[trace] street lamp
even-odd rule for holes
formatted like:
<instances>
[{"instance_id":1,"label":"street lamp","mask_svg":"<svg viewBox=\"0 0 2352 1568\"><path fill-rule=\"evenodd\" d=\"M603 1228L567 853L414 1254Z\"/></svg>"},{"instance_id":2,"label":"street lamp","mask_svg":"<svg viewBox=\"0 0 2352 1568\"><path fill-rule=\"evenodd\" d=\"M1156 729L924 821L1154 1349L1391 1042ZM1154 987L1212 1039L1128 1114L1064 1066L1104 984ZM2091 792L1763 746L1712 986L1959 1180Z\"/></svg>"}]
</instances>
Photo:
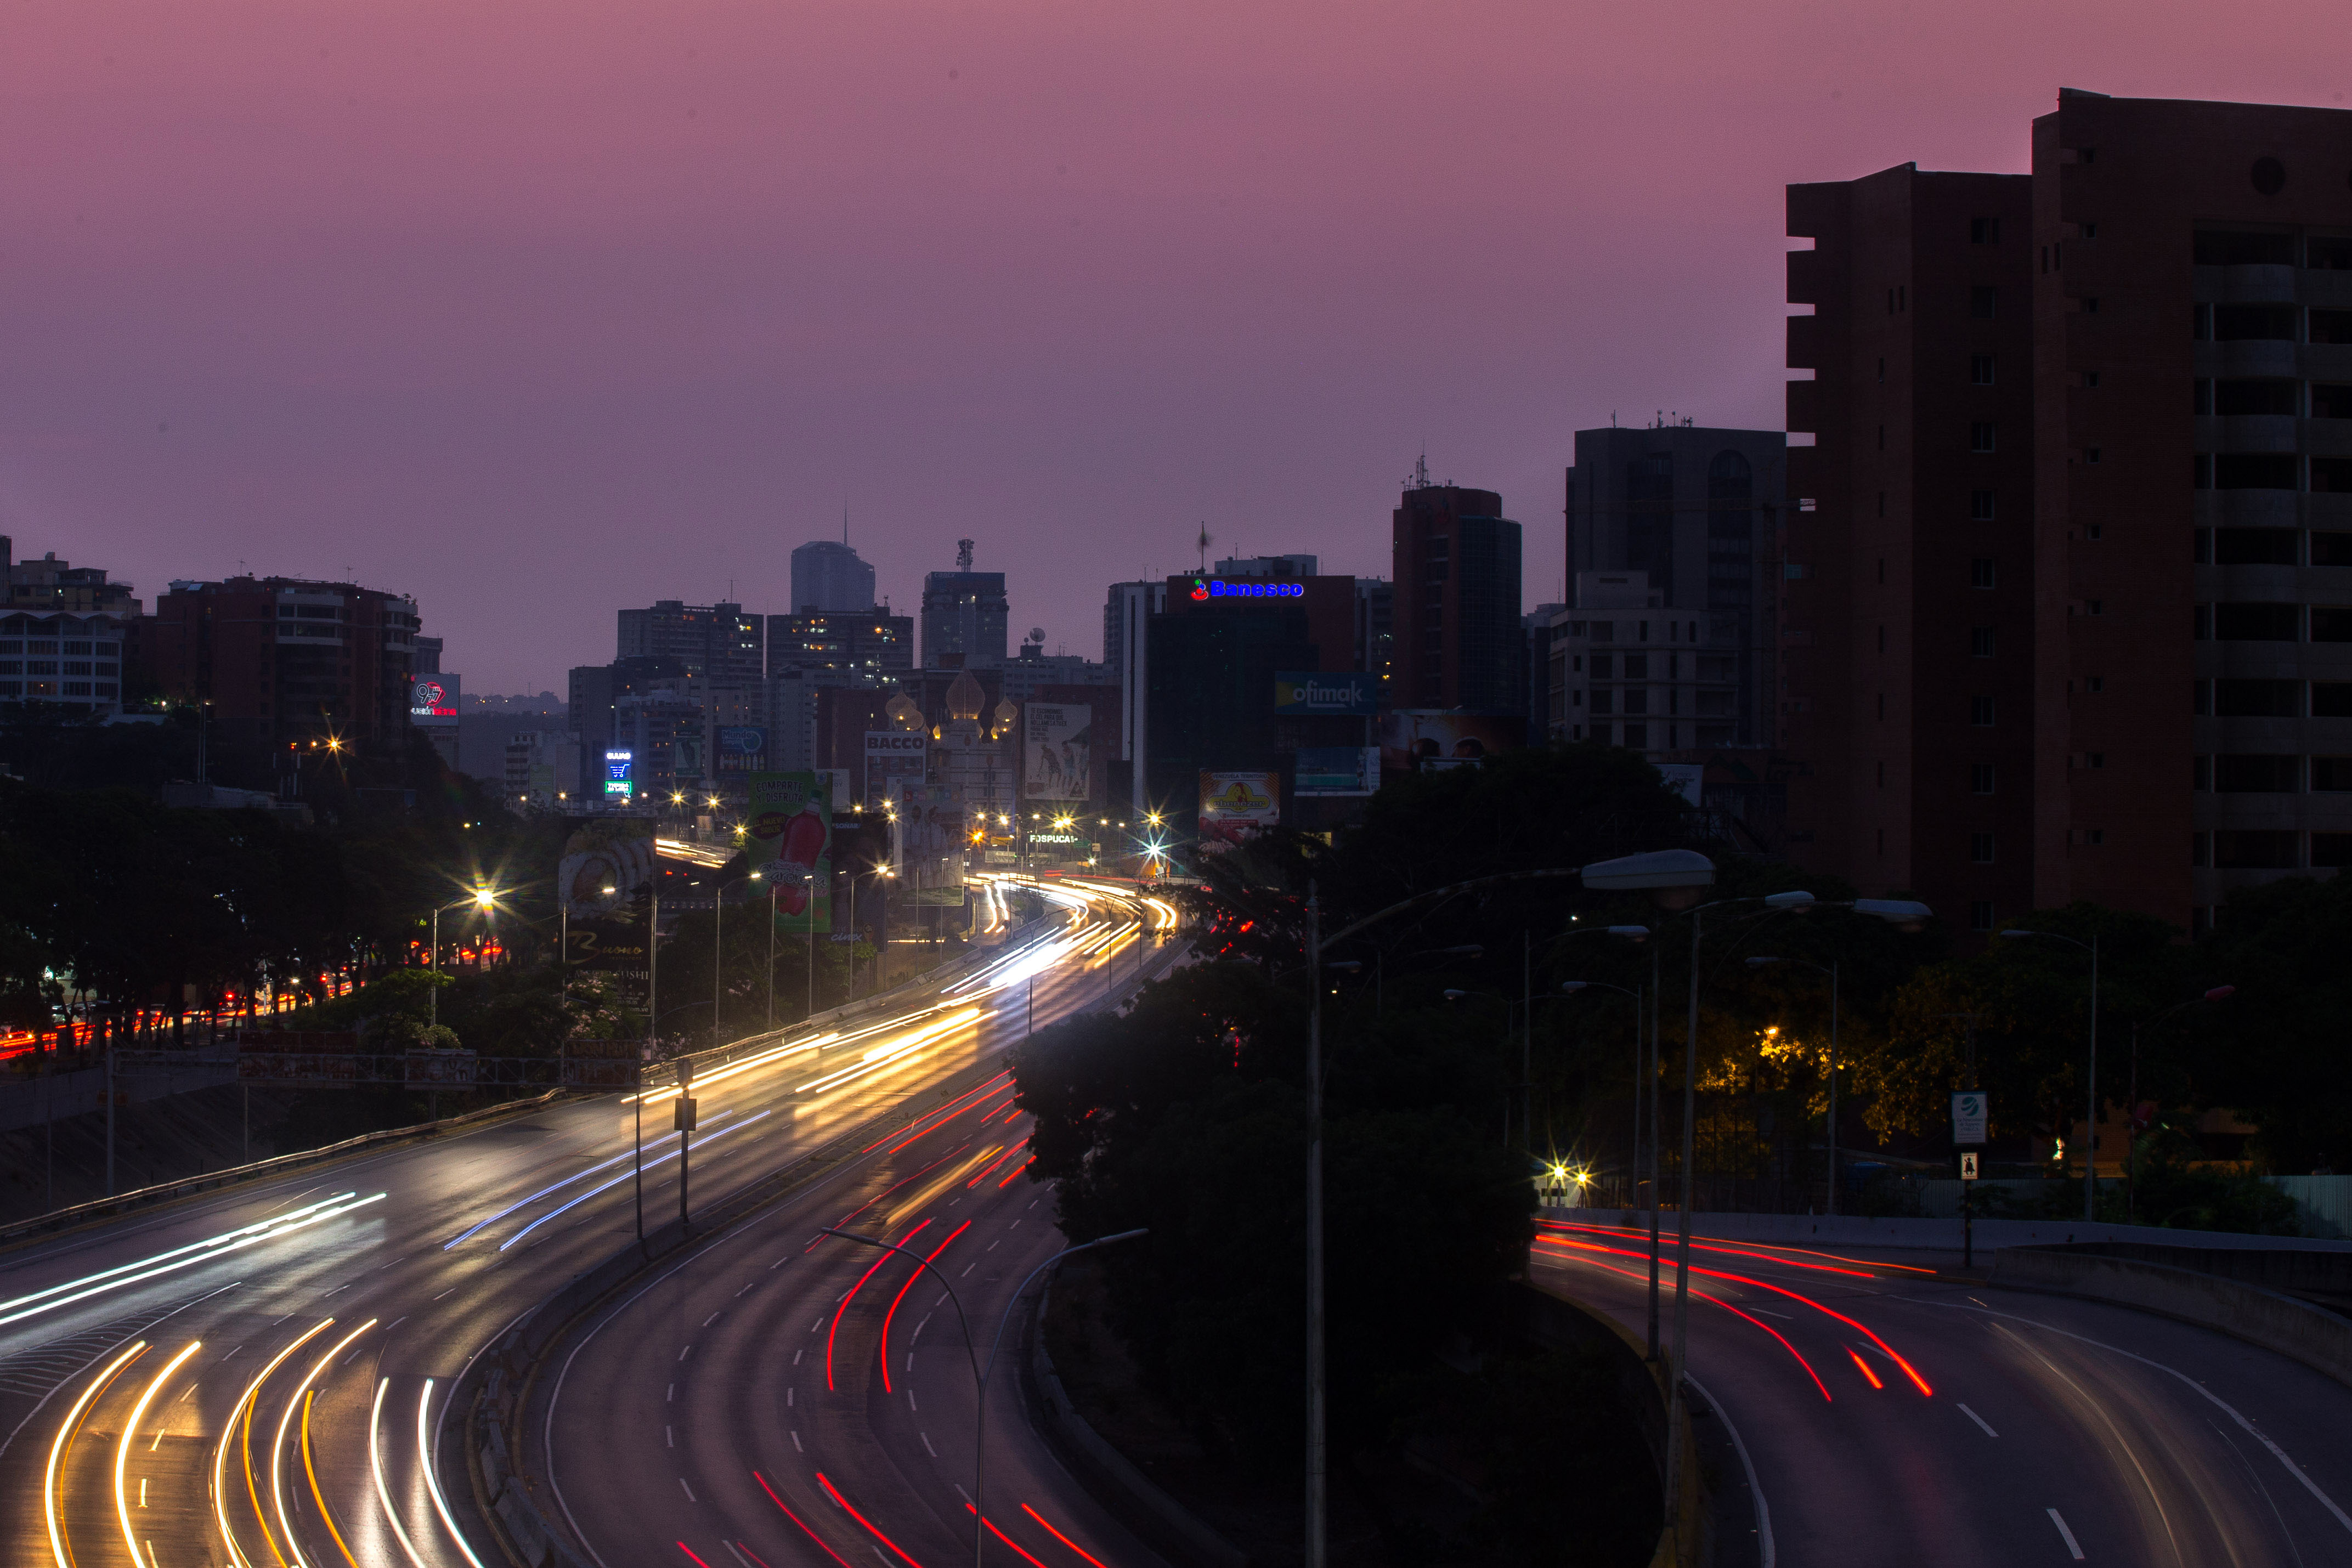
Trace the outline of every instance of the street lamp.
<instances>
[{"instance_id":1,"label":"street lamp","mask_svg":"<svg viewBox=\"0 0 2352 1568\"><path fill-rule=\"evenodd\" d=\"M1827 967L1804 959L1785 960L1780 957L1758 956L1746 959L1749 968L1762 968L1786 960L1830 976L1832 988L1828 1075L1827 1139L1829 1176L1827 1213L1833 1217L1837 1214L1838 1180L1836 1133L1839 998L1838 961L1834 960Z\"/></svg>"},{"instance_id":2,"label":"street lamp","mask_svg":"<svg viewBox=\"0 0 2352 1568\"><path fill-rule=\"evenodd\" d=\"M722 945L724 894L729 888L747 883L756 883L762 880L762 872L753 870L745 876L722 883L714 894L714 980L712 1043L714 1047L720 1043L719 1009L722 995L723 958Z\"/></svg>"},{"instance_id":3,"label":"street lamp","mask_svg":"<svg viewBox=\"0 0 2352 1568\"><path fill-rule=\"evenodd\" d=\"M1063 1249L1033 1269L1008 1300L985 1368L979 1361L971 1333L971 1323L950 1282L925 1258L905 1247L829 1226L822 1232L903 1255L940 1280L958 1312L976 1385L975 1454L975 1481L971 1501L975 1518L974 1568L982 1568L986 1524L984 1514L985 1437L985 1405L987 1390L1006 1327L1024 1291L1038 1275L1071 1254L1147 1235L1149 1229L1139 1228L1110 1235Z\"/></svg>"},{"instance_id":4,"label":"street lamp","mask_svg":"<svg viewBox=\"0 0 2352 1568\"><path fill-rule=\"evenodd\" d=\"M428 998L429 1025L437 1028L438 955L438 916L445 910L464 907L488 912L495 907L498 892L494 887L477 886L469 895L436 907L431 913L431 952L429 961L433 980Z\"/></svg>"},{"instance_id":5,"label":"street lamp","mask_svg":"<svg viewBox=\"0 0 2352 1568\"><path fill-rule=\"evenodd\" d=\"M2086 1224L2094 1222L2096 1189L2095 1162L2099 1105L2096 1082L2099 936L2095 931L2088 943L2053 932L2033 931L2011 927L1997 933L2001 937L2043 937L2067 943L2090 952L2090 1009L2086 1088L2086 1137L2084 1208L2084 1219Z\"/></svg>"}]
</instances>

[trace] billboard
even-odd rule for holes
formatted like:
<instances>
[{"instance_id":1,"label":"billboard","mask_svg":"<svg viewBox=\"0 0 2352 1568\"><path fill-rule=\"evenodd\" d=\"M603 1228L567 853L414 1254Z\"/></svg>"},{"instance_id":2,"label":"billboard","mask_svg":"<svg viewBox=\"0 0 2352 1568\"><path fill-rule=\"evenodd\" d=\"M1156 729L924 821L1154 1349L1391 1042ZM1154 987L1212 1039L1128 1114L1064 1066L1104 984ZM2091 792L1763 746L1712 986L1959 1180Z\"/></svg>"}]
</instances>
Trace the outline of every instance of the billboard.
<instances>
[{"instance_id":1,"label":"billboard","mask_svg":"<svg viewBox=\"0 0 2352 1568\"><path fill-rule=\"evenodd\" d=\"M656 878L655 820L651 818L603 816L566 818L569 831L560 855L555 893L564 916L565 961L587 968L643 972L647 968L647 917L637 909Z\"/></svg>"},{"instance_id":2,"label":"billboard","mask_svg":"<svg viewBox=\"0 0 2352 1568\"><path fill-rule=\"evenodd\" d=\"M750 867L773 882L779 929L821 934L831 929L830 847L832 814L828 782L812 771L752 773L749 778L745 853Z\"/></svg>"},{"instance_id":3,"label":"billboard","mask_svg":"<svg viewBox=\"0 0 2352 1568\"><path fill-rule=\"evenodd\" d=\"M1379 679L1363 672L1276 672L1275 692L1275 712L1286 716L1368 716L1377 712L1380 695Z\"/></svg>"},{"instance_id":4,"label":"billboard","mask_svg":"<svg viewBox=\"0 0 2352 1568\"><path fill-rule=\"evenodd\" d=\"M746 726L723 726L718 727L716 735L718 771L722 774L757 772L763 767L768 742L768 732L765 727Z\"/></svg>"},{"instance_id":5,"label":"billboard","mask_svg":"<svg viewBox=\"0 0 2352 1568\"><path fill-rule=\"evenodd\" d=\"M1451 710L1400 709L1382 715L1379 724L1383 768L1402 772L1474 765L1489 756L1521 747L1525 726L1523 715L1466 713Z\"/></svg>"},{"instance_id":6,"label":"billboard","mask_svg":"<svg viewBox=\"0 0 2352 1568\"><path fill-rule=\"evenodd\" d=\"M862 799L866 809L877 809L903 794L903 783L921 784L925 775L928 752L928 737L923 731L866 731L865 736L865 774Z\"/></svg>"},{"instance_id":7,"label":"billboard","mask_svg":"<svg viewBox=\"0 0 2352 1568\"><path fill-rule=\"evenodd\" d=\"M603 794L608 803L627 803L634 796L634 751L626 748L609 748L604 753Z\"/></svg>"},{"instance_id":8,"label":"billboard","mask_svg":"<svg viewBox=\"0 0 2352 1568\"><path fill-rule=\"evenodd\" d=\"M1381 779L1381 749L1377 747L1300 747L1296 754L1294 793L1298 797L1368 796L1377 791Z\"/></svg>"},{"instance_id":9,"label":"billboard","mask_svg":"<svg viewBox=\"0 0 2352 1568\"><path fill-rule=\"evenodd\" d=\"M459 722L460 677L454 674L433 674L415 676L409 689L409 712L412 727L454 729Z\"/></svg>"},{"instance_id":10,"label":"billboard","mask_svg":"<svg viewBox=\"0 0 2352 1568\"><path fill-rule=\"evenodd\" d=\"M1025 710L1025 731L1023 747L1023 797L1033 800L1069 801L1091 800L1090 730L1091 706L1083 705L1029 703Z\"/></svg>"},{"instance_id":11,"label":"billboard","mask_svg":"<svg viewBox=\"0 0 2352 1568\"><path fill-rule=\"evenodd\" d=\"M1280 777L1274 772L1204 771L1200 772L1199 837L1204 842L1238 842L1279 821Z\"/></svg>"}]
</instances>

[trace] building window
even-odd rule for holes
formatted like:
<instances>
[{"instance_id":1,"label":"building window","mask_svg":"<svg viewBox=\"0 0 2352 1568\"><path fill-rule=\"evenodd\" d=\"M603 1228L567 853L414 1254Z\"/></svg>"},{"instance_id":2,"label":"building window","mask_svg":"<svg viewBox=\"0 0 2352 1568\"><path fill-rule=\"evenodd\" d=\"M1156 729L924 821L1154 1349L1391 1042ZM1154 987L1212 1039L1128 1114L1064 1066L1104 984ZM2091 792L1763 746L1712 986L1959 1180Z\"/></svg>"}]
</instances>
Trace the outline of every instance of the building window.
<instances>
[{"instance_id":1,"label":"building window","mask_svg":"<svg viewBox=\"0 0 2352 1568\"><path fill-rule=\"evenodd\" d=\"M2213 758L2213 787L2216 792L2250 793L2290 793L2297 791L2300 781L2300 758L2294 755L2258 754L2224 754Z\"/></svg>"},{"instance_id":2,"label":"building window","mask_svg":"<svg viewBox=\"0 0 2352 1568\"><path fill-rule=\"evenodd\" d=\"M2095 829L2088 830L2086 836L2086 842L2093 847L2104 846L2104 829Z\"/></svg>"},{"instance_id":3,"label":"building window","mask_svg":"<svg viewBox=\"0 0 2352 1568\"><path fill-rule=\"evenodd\" d=\"M1990 795L1995 793L1995 765L1990 763L1976 763L1969 766L1969 789L1971 793L1979 795Z\"/></svg>"},{"instance_id":4,"label":"building window","mask_svg":"<svg viewBox=\"0 0 2352 1568\"><path fill-rule=\"evenodd\" d=\"M2212 714L2225 717L2300 717L2301 683L2290 680L2259 679L2220 679L2212 682Z\"/></svg>"},{"instance_id":5,"label":"building window","mask_svg":"<svg viewBox=\"0 0 2352 1568\"><path fill-rule=\"evenodd\" d=\"M1644 687L1630 687L1623 690L1622 712L1628 716L1647 714L1648 689Z\"/></svg>"},{"instance_id":6,"label":"building window","mask_svg":"<svg viewBox=\"0 0 2352 1568\"><path fill-rule=\"evenodd\" d=\"M2105 766L2105 754L2101 752L2094 752L2088 754L2086 760L2088 767L2094 769L2103 769Z\"/></svg>"},{"instance_id":7,"label":"building window","mask_svg":"<svg viewBox=\"0 0 2352 1568\"><path fill-rule=\"evenodd\" d=\"M1613 690L1605 688L1592 690L1591 711L1594 716L1605 716L1613 713Z\"/></svg>"},{"instance_id":8,"label":"building window","mask_svg":"<svg viewBox=\"0 0 2352 1568\"><path fill-rule=\"evenodd\" d=\"M2198 831L2191 834L2191 867L2199 869L2210 867L2211 863L2211 833L2204 831Z\"/></svg>"},{"instance_id":9,"label":"building window","mask_svg":"<svg viewBox=\"0 0 2352 1568\"><path fill-rule=\"evenodd\" d=\"M2212 833L2212 860L2215 869L2293 869L2296 863L2297 834L2293 831L2258 830L2220 830Z\"/></svg>"},{"instance_id":10,"label":"building window","mask_svg":"<svg viewBox=\"0 0 2352 1568\"><path fill-rule=\"evenodd\" d=\"M1990 658L1995 656L1995 628L1988 626L1970 628L1970 656L1979 658Z\"/></svg>"},{"instance_id":11,"label":"building window","mask_svg":"<svg viewBox=\"0 0 2352 1568\"><path fill-rule=\"evenodd\" d=\"M1647 654L1629 653L1622 657L1622 677L1627 680L1646 680L1649 676Z\"/></svg>"},{"instance_id":12,"label":"building window","mask_svg":"<svg viewBox=\"0 0 2352 1568\"><path fill-rule=\"evenodd\" d=\"M1990 558L1976 558L1971 560L1970 576L1970 587L1979 590L1993 590L1996 586L1996 571L1994 559Z\"/></svg>"},{"instance_id":13,"label":"building window","mask_svg":"<svg viewBox=\"0 0 2352 1568\"><path fill-rule=\"evenodd\" d=\"M1970 357L1970 382L1975 385L1989 386L1995 384L1995 357L1990 354L1975 354Z\"/></svg>"},{"instance_id":14,"label":"building window","mask_svg":"<svg viewBox=\"0 0 2352 1568\"><path fill-rule=\"evenodd\" d=\"M1970 697L1970 724L1977 727L1989 727L1995 725L1995 698L1986 694Z\"/></svg>"},{"instance_id":15,"label":"building window","mask_svg":"<svg viewBox=\"0 0 2352 1568\"><path fill-rule=\"evenodd\" d=\"M2310 789L2315 792L2352 792L2352 757L2333 757L2315 756L2310 759L2311 774Z\"/></svg>"},{"instance_id":16,"label":"building window","mask_svg":"<svg viewBox=\"0 0 2352 1568\"><path fill-rule=\"evenodd\" d=\"M2315 832L2310 835L2310 865L2315 868L2342 868L2352 865L2352 833L2334 832Z\"/></svg>"},{"instance_id":17,"label":"building window","mask_svg":"<svg viewBox=\"0 0 2352 1568\"><path fill-rule=\"evenodd\" d=\"M1998 245L2000 237L2000 219L1996 216L1970 218L1969 239L1973 245Z\"/></svg>"},{"instance_id":18,"label":"building window","mask_svg":"<svg viewBox=\"0 0 2352 1568\"><path fill-rule=\"evenodd\" d=\"M2210 791L2211 788L2211 757L2199 754L2192 758L2192 790L2200 792Z\"/></svg>"},{"instance_id":19,"label":"building window","mask_svg":"<svg viewBox=\"0 0 2352 1568\"><path fill-rule=\"evenodd\" d=\"M1994 452L1996 448L1996 428L1993 422L1979 421L1970 423L1969 431L1970 450L1975 453L1983 454Z\"/></svg>"},{"instance_id":20,"label":"building window","mask_svg":"<svg viewBox=\"0 0 2352 1568\"><path fill-rule=\"evenodd\" d=\"M2218 641L2295 643L2298 639L2301 606L2291 603L2261 602L2234 602L2199 607L2200 611L2210 609L2210 638Z\"/></svg>"},{"instance_id":21,"label":"building window","mask_svg":"<svg viewBox=\"0 0 2352 1568\"><path fill-rule=\"evenodd\" d=\"M1988 487L1971 490L1969 517L1972 521L1990 521L1995 518L1995 492Z\"/></svg>"},{"instance_id":22,"label":"building window","mask_svg":"<svg viewBox=\"0 0 2352 1568\"><path fill-rule=\"evenodd\" d=\"M1970 901L1969 907L1969 929L1973 932L1991 932L1994 924L1993 906L1990 901Z\"/></svg>"},{"instance_id":23,"label":"building window","mask_svg":"<svg viewBox=\"0 0 2352 1568\"><path fill-rule=\"evenodd\" d=\"M1644 749L1648 747L1647 727L1643 724L1628 724L1623 727L1623 744L1627 748Z\"/></svg>"},{"instance_id":24,"label":"building window","mask_svg":"<svg viewBox=\"0 0 2352 1568\"><path fill-rule=\"evenodd\" d=\"M1969 857L1972 863L1990 864L1994 862L1994 845L1993 835L1990 832L1971 832L1970 837Z\"/></svg>"},{"instance_id":25,"label":"building window","mask_svg":"<svg viewBox=\"0 0 2352 1568\"><path fill-rule=\"evenodd\" d=\"M1970 293L1970 314L1972 318L1989 319L1997 318L1998 290L1996 286L1981 285L1972 287Z\"/></svg>"},{"instance_id":26,"label":"building window","mask_svg":"<svg viewBox=\"0 0 2352 1568\"><path fill-rule=\"evenodd\" d=\"M2314 643L2352 643L2352 607L2312 606L2310 612L2310 637Z\"/></svg>"},{"instance_id":27,"label":"building window","mask_svg":"<svg viewBox=\"0 0 2352 1568\"><path fill-rule=\"evenodd\" d=\"M2212 458L2212 487L2223 490L2261 489L2293 491L2296 488L2297 459L2293 454L2221 454Z\"/></svg>"},{"instance_id":28,"label":"building window","mask_svg":"<svg viewBox=\"0 0 2352 1568\"><path fill-rule=\"evenodd\" d=\"M2295 529L2281 528L2222 528L2211 530L2210 548L2211 565L2296 565L2297 561L2297 541Z\"/></svg>"},{"instance_id":29,"label":"building window","mask_svg":"<svg viewBox=\"0 0 2352 1568\"><path fill-rule=\"evenodd\" d=\"M1595 653L1591 655L1592 678L1596 680L1605 680L1612 678L1614 654L1604 653Z\"/></svg>"},{"instance_id":30,"label":"building window","mask_svg":"<svg viewBox=\"0 0 2352 1568\"><path fill-rule=\"evenodd\" d=\"M2093 694L2104 693L2104 676L2095 674L2086 677L2086 690Z\"/></svg>"},{"instance_id":31,"label":"building window","mask_svg":"<svg viewBox=\"0 0 2352 1568\"><path fill-rule=\"evenodd\" d=\"M2352 682L2312 682L2310 688L2310 717L2352 717Z\"/></svg>"}]
</instances>

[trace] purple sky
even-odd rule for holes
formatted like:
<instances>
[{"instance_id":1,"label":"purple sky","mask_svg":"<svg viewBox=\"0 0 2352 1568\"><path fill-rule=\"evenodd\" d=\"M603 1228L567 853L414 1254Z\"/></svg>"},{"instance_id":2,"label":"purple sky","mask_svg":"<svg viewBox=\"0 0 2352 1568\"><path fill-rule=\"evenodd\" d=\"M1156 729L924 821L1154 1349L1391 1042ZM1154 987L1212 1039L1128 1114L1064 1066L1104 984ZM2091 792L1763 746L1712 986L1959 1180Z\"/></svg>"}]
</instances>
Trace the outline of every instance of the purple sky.
<instances>
[{"instance_id":1,"label":"purple sky","mask_svg":"<svg viewBox=\"0 0 2352 1568\"><path fill-rule=\"evenodd\" d=\"M1107 581L1185 567L1203 520L1222 552L1312 550L1332 570L1386 574L1394 492L1425 444L1433 476L1497 489L1528 531L1528 601L1558 591L1560 475L1575 428L1677 409L1706 424L1780 424L1781 185L1887 167L2023 169L2029 122L2064 84L2124 94L2341 104L2342 0L1929 5L1446 4L563 4L434 0L364 5L0 0L0 530L157 591L167 580L252 570L341 577L412 592L470 691L561 689L568 665L612 656L615 609L667 596L785 610L789 549L851 520L853 539L902 610L968 534L982 568L1010 573L1013 626L1093 656Z\"/></svg>"}]
</instances>

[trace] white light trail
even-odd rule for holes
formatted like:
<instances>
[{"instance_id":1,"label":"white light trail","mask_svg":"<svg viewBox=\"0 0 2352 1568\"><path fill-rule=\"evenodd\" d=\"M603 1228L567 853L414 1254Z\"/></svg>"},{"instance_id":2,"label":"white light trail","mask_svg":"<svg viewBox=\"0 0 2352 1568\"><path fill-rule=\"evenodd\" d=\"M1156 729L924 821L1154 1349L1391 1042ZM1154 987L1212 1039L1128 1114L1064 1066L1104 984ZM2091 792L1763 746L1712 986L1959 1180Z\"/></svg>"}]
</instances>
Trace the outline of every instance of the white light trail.
<instances>
[{"instance_id":1,"label":"white light trail","mask_svg":"<svg viewBox=\"0 0 2352 1568\"><path fill-rule=\"evenodd\" d=\"M485 1218L444 1245L443 1250L451 1249L489 1226L543 1197L630 1157L632 1151L624 1152L550 1185ZM712 1112L712 1121L731 1114L732 1111L722 1110Z\"/></svg>"},{"instance_id":2,"label":"white light trail","mask_svg":"<svg viewBox=\"0 0 2352 1568\"><path fill-rule=\"evenodd\" d=\"M348 1192L300 1209L127 1264L121 1265L0 1303L0 1327L80 1301L204 1262L383 1200L383 1192L362 1199Z\"/></svg>"},{"instance_id":3,"label":"white light trail","mask_svg":"<svg viewBox=\"0 0 2352 1568\"><path fill-rule=\"evenodd\" d=\"M394 1506L385 1479L379 1440L379 1432L384 1398L391 1380L387 1377L380 1380L372 1407L369 1435L369 1451L375 1489L386 1520L403 1552L414 1568L426 1568L406 1532Z\"/></svg>"},{"instance_id":4,"label":"white light trail","mask_svg":"<svg viewBox=\"0 0 2352 1568\"><path fill-rule=\"evenodd\" d=\"M636 1176L639 1172L677 1157L677 1151L674 1149L584 1193L533 1221L500 1245L499 1250L502 1252L511 1248L537 1228L591 1198ZM771 1110L762 1112L694 1141L689 1149L699 1149L709 1143L772 1115Z\"/></svg>"},{"instance_id":5,"label":"white light trail","mask_svg":"<svg viewBox=\"0 0 2352 1568\"><path fill-rule=\"evenodd\" d=\"M225 1465L228 1447L247 1409L272 1373L305 1343L335 1322L331 1316L321 1321L279 1351L262 1369L233 1408L215 1454L213 1486L216 1520L232 1559L231 1568L253 1568L233 1535L226 1508ZM257 1497L254 1498L256 1519L267 1533L267 1524L260 1515ZM248 1467L247 1475L249 1491L252 1484Z\"/></svg>"},{"instance_id":6,"label":"white light trail","mask_svg":"<svg viewBox=\"0 0 2352 1568\"><path fill-rule=\"evenodd\" d=\"M283 1496L283 1474L282 1451L287 1433L295 1414L301 1408L301 1396L336 1357L378 1321L373 1318L361 1324L322 1354L289 1396L270 1450L273 1504L289 1551L292 1553L297 1568L310 1568L290 1524Z\"/></svg>"},{"instance_id":7,"label":"white light trail","mask_svg":"<svg viewBox=\"0 0 2352 1568\"><path fill-rule=\"evenodd\" d=\"M454 1521L435 1475L427 1427L427 1418L434 1379L427 1377L424 1385L417 1414L417 1433L420 1458L431 1500L441 1522L472 1568L483 1568Z\"/></svg>"}]
</instances>

